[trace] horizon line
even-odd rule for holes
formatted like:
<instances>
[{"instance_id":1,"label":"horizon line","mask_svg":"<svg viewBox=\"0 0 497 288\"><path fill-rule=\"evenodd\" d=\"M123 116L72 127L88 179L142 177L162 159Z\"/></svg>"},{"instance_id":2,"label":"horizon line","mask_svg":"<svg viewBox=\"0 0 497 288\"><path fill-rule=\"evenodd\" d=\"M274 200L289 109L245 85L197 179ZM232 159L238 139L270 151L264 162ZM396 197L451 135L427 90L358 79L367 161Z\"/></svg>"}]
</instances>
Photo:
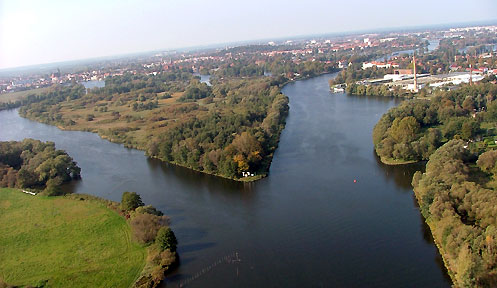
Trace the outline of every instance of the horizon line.
<instances>
[{"instance_id":1,"label":"horizon line","mask_svg":"<svg viewBox=\"0 0 497 288\"><path fill-rule=\"evenodd\" d=\"M316 34L307 34L280 36L247 40L242 40L190 46L173 48L154 49L131 52L125 52L120 54L102 55L92 57L76 58L51 62L37 63L25 65L0 68L0 73L16 72L16 70L31 70L44 65L55 66L59 64L69 65L74 64L69 62L86 62L118 59L122 59L140 55L156 53L173 52L182 51L186 53L194 51L199 51L219 48L223 46L239 47L253 44L256 45L263 45L256 42L265 42L275 40L304 39L310 37L317 37L332 36L336 37L345 36L350 36L373 33L388 33L406 31L414 31L418 29L425 29L446 28L449 26L458 27L458 28L481 25L486 26L497 25L497 18L488 20L451 23L443 23L424 25L409 26L383 27L371 29L342 31L338 32L328 32ZM38 68L43 70L43 67Z\"/></svg>"}]
</instances>

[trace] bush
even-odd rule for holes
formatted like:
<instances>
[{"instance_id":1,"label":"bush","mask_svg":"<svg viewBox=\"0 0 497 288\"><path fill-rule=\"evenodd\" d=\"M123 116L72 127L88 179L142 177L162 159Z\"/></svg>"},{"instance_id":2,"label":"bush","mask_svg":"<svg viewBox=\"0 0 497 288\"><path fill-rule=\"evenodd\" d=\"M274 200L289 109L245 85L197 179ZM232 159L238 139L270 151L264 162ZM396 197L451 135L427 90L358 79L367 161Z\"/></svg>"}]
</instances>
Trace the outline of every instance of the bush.
<instances>
[{"instance_id":1,"label":"bush","mask_svg":"<svg viewBox=\"0 0 497 288\"><path fill-rule=\"evenodd\" d=\"M158 216L163 216L164 214L151 205L146 205L148 206L141 206L137 208L136 208L135 212L143 214L150 214Z\"/></svg>"},{"instance_id":2,"label":"bush","mask_svg":"<svg viewBox=\"0 0 497 288\"><path fill-rule=\"evenodd\" d=\"M162 250L170 249L169 250L175 253L177 244L177 240L173 231L168 227L161 227L158 232L155 241Z\"/></svg>"},{"instance_id":3,"label":"bush","mask_svg":"<svg viewBox=\"0 0 497 288\"><path fill-rule=\"evenodd\" d=\"M127 192L127 191L123 193L121 203L121 209L127 211L132 211L139 207L144 205L144 204L141 199L140 195L135 192Z\"/></svg>"},{"instance_id":4,"label":"bush","mask_svg":"<svg viewBox=\"0 0 497 288\"><path fill-rule=\"evenodd\" d=\"M157 266L164 267L168 266L175 262L176 258L175 252L172 252L168 250L160 251L162 250L155 248L157 247L151 247L148 254L147 258L147 262L152 263Z\"/></svg>"},{"instance_id":5,"label":"bush","mask_svg":"<svg viewBox=\"0 0 497 288\"><path fill-rule=\"evenodd\" d=\"M63 182L61 178L59 177L55 177L57 178L52 178L48 180L46 184L46 188L43 191L43 195L50 196L55 196L62 195L63 193L60 187L60 186Z\"/></svg>"},{"instance_id":6,"label":"bush","mask_svg":"<svg viewBox=\"0 0 497 288\"><path fill-rule=\"evenodd\" d=\"M143 244L149 243L155 240L157 234L160 228L168 224L168 218L165 216L160 216L149 214L134 213L130 221L130 223L133 233L134 238L139 242Z\"/></svg>"}]
</instances>

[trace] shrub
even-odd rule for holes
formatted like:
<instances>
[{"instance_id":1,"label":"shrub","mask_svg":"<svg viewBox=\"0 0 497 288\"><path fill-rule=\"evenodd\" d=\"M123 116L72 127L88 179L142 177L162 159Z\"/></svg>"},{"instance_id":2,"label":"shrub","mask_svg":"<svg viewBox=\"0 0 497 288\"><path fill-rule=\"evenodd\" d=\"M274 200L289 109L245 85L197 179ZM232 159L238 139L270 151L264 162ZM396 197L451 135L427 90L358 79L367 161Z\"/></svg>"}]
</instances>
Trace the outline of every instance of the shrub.
<instances>
[{"instance_id":1,"label":"shrub","mask_svg":"<svg viewBox=\"0 0 497 288\"><path fill-rule=\"evenodd\" d=\"M89 121L93 121L95 116L93 114L89 114L86 116L86 120Z\"/></svg>"},{"instance_id":2,"label":"shrub","mask_svg":"<svg viewBox=\"0 0 497 288\"><path fill-rule=\"evenodd\" d=\"M143 214L150 214L158 216L163 216L164 214L151 205L146 205L148 206L141 206L136 208L135 212Z\"/></svg>"},{"instance_id":3,"label":"shrub","mask_svg":"<svg viewBox=\"0 0 497 288\"><path fill-rule=\"evenodd\" d=\"M149 243L155 240L157 234L160 228L168 224L168 218L165 216L160 216L149 214L134 213L130 221L130 223L133 233L134 238L139 242L143 244Z\"/></svg>"},{"instance_id":4,"label":"shrub","mask_svg":"<svg viewBox=\"0 0 497 288\"><path fill-rule=\"evenodd\" d=\"M147 262L152 263L157 266L164 267L168 266L175 262L176 259L175 252L171 252L170 250L166 250L162 251L161 250L156 248L157 247L152 247L149 251L147 258Z\"/></svg>"}]
</instances>

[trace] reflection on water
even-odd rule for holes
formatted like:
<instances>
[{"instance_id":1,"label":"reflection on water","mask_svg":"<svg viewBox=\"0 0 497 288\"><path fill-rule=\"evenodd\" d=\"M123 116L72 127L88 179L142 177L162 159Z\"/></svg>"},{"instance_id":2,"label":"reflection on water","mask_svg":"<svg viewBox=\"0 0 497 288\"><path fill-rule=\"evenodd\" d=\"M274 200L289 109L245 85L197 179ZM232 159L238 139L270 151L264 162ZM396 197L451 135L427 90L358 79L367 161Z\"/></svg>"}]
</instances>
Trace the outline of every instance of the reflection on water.
<instances>
[{"instance_id":1,"label":"reflection on water","mask_svg":"<svg viewBox=\"0 0 497 288\"><path fill-rule=\"evenodd\" d=\"M67 150L82 168L82 179L64 188L79 193L87 193L119 201L123 191L137 191L146 204L152 204L170 216L173 228L179 241L178 251L181 256L181 265L168 277L167 285L177 286L186 283L188 287L431 287L449 287L450 283L440 267L436 247L426 239L427 232L414 201L410 184L411 175L417 168L381 165L373 152L371 131L381 115L396 104L398 100L378 97L359 97L330 93L328 85L329 74L312 79L289 84L282 90L290 99L290 113L271 167L269 177L254 183L240 183L196 172L145 157L143 152L125 148L121 145L108 142L91 133L72 131L62 131L54 127L19 118L16 111L0 111L0 140L18 140L28 137L56 142L57 148ZM231 255L238 255L241 261L221 260Z\"/></svg>"},{"instance_id":2,"label":"reflection on water","mask_svg":"<svg viewBox=\"0 0 497 288\"><path fill-rule=\"evenodd\" d=\"M209 86L212 86L210 82L210 79L211 75L207 75L196 73L194 73L194 76L200 77L200 81L201 83L205 83Z\"/></svg>"},{"instance_id":3,"label":"reflection on water","mask_svg":"<svg viewBox=\"0 0 497 288\"><path fill-rule=\"evenodd\" d=\"M385 181L389 181L391 180L395 181L396 185L403 188L409 193L412 186L411 187L412 178L415 172L418 171L424 172L425 168L425 162L421 162L412 164L402 165L387 165L383 164L379 158L373 150L372 154L373 153L378 165L381 167L384 172Z\"/></svg>"}]
</instances>

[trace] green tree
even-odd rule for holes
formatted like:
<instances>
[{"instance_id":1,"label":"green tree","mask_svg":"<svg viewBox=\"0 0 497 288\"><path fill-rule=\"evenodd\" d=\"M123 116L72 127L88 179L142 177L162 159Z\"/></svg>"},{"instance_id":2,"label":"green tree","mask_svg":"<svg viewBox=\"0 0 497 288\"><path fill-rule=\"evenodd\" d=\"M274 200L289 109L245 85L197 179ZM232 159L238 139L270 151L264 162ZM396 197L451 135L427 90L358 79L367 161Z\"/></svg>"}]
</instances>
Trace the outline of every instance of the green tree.
<instances>
[{"instance_id":1,"label":"green tree","mask_svg":"<svg viewBox=\"0 0 497 288\"><path fill-rule=\"evenodd\" d=\"M21 188L25 188L30 187L36 184L37 182L38 177L35 173L24 168L22 168L18 171L17 176L17 185Z\"/></svg>"},{"instance_id":2,"label":"green tree","mask_svg":"<svg viewBox=\"0 0 497 288\"><path fill-rule=\"evenodd\" d=\"M394 120L390 129L390 134L393 139L398 143L407 143L413 141L420 129L420 126L416 119L412 116L408 116L401 119L397 118Z\"/></svg>"},{"instance_id":3,"label":"green tree","mask_svg":"<svg viewBox=\"0 0 497 288\"><path fill-rule=\"evenodd\" d=\"M165 250L168 249L173 252L175 252L177 247L177 243L178 243L174 233L169 227L161 227L158 232L156 238L155 243L157 243L161 249L161 250Z\"/></svg>"},{"instance_id":4,"label":"green tree","mask_svg":"<svg viewBox=\"0 0 497 288\"><path fill-rule=\"evenodd\" d=\"M464 122L463 123L461 129L461 135L463 139L468 140L473 138L479 131L480 126L476 121L472 120L468 120Z\"/></svg>"},{"instance_id":5,"label":"green tree","mask_svg":"<svg viewBox=\"0 0 497 288\"><path fill-rule=\"evenodd\" d=\"M485 172L495 174L497 173L497 150L490 150L480 155L477 161L477 164L480 169Z\"/></svg>"},{"instance_id":6,"label":"green tree","mask_svg":"<svg viewBox=\"0 0 497 288\"><path fill-rule=\"evenodd\" d=\"M123 193L122 198L121 205L121 209L126 211L130 211L134 210L139 207L144 205L144 204L141 199L140 195L135 192L127 192L127 191Z\"/></svg>"}]
</instances>

